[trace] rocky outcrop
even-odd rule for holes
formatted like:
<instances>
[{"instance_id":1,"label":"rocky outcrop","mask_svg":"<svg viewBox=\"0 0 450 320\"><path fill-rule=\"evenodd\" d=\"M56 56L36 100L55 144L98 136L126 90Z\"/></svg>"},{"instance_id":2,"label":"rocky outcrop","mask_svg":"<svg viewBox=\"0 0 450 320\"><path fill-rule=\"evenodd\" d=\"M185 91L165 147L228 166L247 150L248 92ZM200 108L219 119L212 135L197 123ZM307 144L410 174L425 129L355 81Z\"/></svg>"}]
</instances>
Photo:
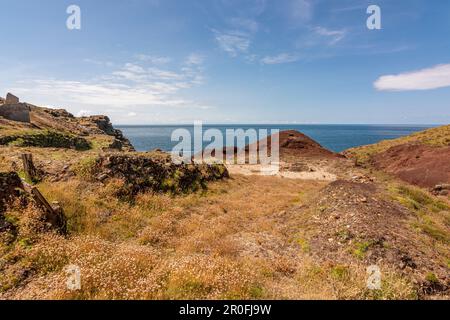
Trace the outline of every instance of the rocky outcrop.
<instances>
[{"instance_id":1,"label":"rocky outcrop","mask_svg":"<svg viewBox=\"0 0 450 320\"><path fill-rule=\"evenodd\" d=\"M0 214L6 210L7 205L11 203L14 199L20 196L23 185L21 180L17 174L13 172L9 173L0 173Z\"/></svg>"},{"instance_id":2,"label":"rocky outcrop","mask_svg":"<svg viewBox=\"0 0 450 320\"><path fill-rule=\"evenodd\" d=\"M7 93L6 100L6 104L18 104L20 102L18 97L17 97L14 95L10 93Z\"/></svg>"},{"instance_id":3,"label":"rocky outcrop","mask_svg":"<svg viewBox=\"0 0 450 320\"><path fill-rule=\"evenodd\" d=\"M450 184L439 184L430 189L430 191L433 195L440 196L445 196L450 194Z\"/></svg>"},{"instance_id":4,"label":"rocky outcrop","mask_svg":"<svg viewBox=\"0 0 450 320\"><path fill-rule=\"evenodd\" d=\"M17 227L10 221L5 218L4 213L9 205L11 205L14 201L20 197L23 191L23 187L22 182L18 175L14 172L8 173L4 173L0 172L0 243L7 244L12 243L15 239L17 235ZM27 199L23 198L23 202Z\"/></svg>"},{"instance_id":5,"label":"rocky outcrop","mask_svg":"<svg viewBox=\"0 0 450 320\"><path fill-rule=\"evenodd\" d=\"M45 112L56 118L75 118L73 115L64 109L52 109L44 108Z\"/></svg>"},{"instance_id":6,"label":"rocky outcrop","mask_svg":"<svg viewBox=\"0 0 450 320\"><path fill-rule=\"evenodd\" d=\"M9 120L27 123L31 123L30 112L30 106L24 103L17 103L15 104L7 103L0 106L0 116L4 118Z\"/></svg>"},{"instance_id":7,"label":"rocky outcrop","mask_svg":"<svg viewBox=\"0 0 450 320\"><path fill-rule=\"evenodd\" d=\"M224 165L217 165L177 164L173 163L171 157L165 153L157 154L123 154L118 153L100 156L95 163L93 168L89 170L94 178L102 182L115 178L123 181L123 187L118 192L118 196L133 196L139 193L148 191L159 192L183 193L200 189L205 188L207 182L223 179L228 177L228 172Z\"/></svg>"},{"instance_id":8,"label":"rocky outcrop","mask_svg":"<svg viewBox=\"0 0 450 320\"><path fill-rule=\"evenodd\" d=\"M42 142L44 147L50 147L73 148L80 150L88 149L86 141L82 136L108 135L110 142L104 149L113 149L123 151L135 151L130 141L125 137L121 131L114 128L110 120L107 116L74 117L74 115L63 109L54 109L35 106L27 103L20 103L19 98L9 93L6 99L0 99L0 124L6 129L14 129L9 131L19 131L18 135L10 136L0 136L0 144L6 144L21 139L19 145L24 146L41 146ZM34 134L23 137L20 133L21 130L34 131L42 130L43 134L36 135ZM55 134L48 135L48 132L58 133L58 139L54 140ZM56 142L56 145L50 145L46 142Z\"/></svg>"},{"instance_id":9,"label":"rocky outcrop","mask_svg":"<svg viewBox=\"0 0 450 320\"><path fill-rule=\"evenodd\" d=\"M0 116L8 120L16 121L20 122L29 123L31 122L30 113L30 107L28 104L19 102L19 98L15 96L8 92L6 100L1 99L0 104Z\"/></svg>"},{"instance_id":10,"label":"rocky outcrop","mask_svg":"<svg viewBox=\"0 0 450 320\"><path fill-rule=\"evenodd\" d=\"M82 136L106 135L113 138L108 148L123 151L135 151L130 141L124 137L121 131L114 128L110 120L107 116L100 115L85 117L75 117L70 113L63 109L52 109L32 106L33 121L31 123L41 128L50 129L54 131L63 131Z\"/></svg>"},{"instance_id":11,"label":"rocky outcrop","mask_svg":"<svg viewBox=\"0 0 450 320\"><path fill-rule=\"evenodd\" d=\"M136 151L128 139L124 137L122 132L119 130L114 128L108 116L96 115L96 116L84 117L80 119L80 124L91 134L105 134L116 138L110 146L111 149L116 149L126 151Z\"/></svg>"}]
</instances>

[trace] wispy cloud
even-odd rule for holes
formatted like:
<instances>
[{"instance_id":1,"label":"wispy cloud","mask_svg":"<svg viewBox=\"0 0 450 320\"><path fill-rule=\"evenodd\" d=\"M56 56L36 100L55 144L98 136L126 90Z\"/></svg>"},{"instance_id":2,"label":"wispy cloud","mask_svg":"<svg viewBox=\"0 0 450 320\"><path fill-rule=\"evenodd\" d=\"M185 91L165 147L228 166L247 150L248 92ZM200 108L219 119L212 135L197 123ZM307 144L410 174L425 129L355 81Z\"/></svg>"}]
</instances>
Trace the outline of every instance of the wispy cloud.
<instances>
[{"instance_id":1,"label":"wispy cloud","mask_svg":"<svg viewBox=\"0 0 450 320\"><path fill-rule=\"evenodd\" d=\"M197 53L193 53L189 55L186 60L186 64L190 66L195 65L199 65L203 64L205 57L202 55Z\"/></svg>"},{"instance_id":2,"label":"wispy cloud","mask_svg":"<svg viewBox=\"0 0 450 320\"><path fill-rule=\"evenodd\" d=\"M291 63L299 60L299 58L297 55L286 53L280 53L280 54L273 56L267 56L261 59L261 63L270 65L277 64Z\"/></svg>"},{"instance_id":3,"label":"wispy cloud","mask_svg":"<svg viewBox=\"0 0 450 320\"><path fill-rule=\"evenodd\" d=\"M318 26L313 29L316 34L323 37L327 38L327 43L330 45L334 45L341 41L341 40L345 38L347 31L345 30L331 30L324 27Z\"/></svg>"},{"instance_id":4,"label":"wispy cloud","mask_svg":"<svg viewBox=\"0 0 450 320\"><path fill-rule=\"evenodd\" d=\"M155 66L146 66L138 61L126 63L120 68L93 80L87 80L45 79L41 78L18 82L13 90L18 94L25 95L49 105L69 105L118 108L137 106L159 106L179 108L184 107L198 107L204 110L205 106L182 97L181 91L188 89L203 83L203 78L201 65L203 61L200 56L189 55L179 70L168 70L159 68ZM88 113L85 108L79 112Z\"/></svg>"},{"instance_id":5,"label":"wispy cloud","mask_svg":"<svg viewBox=\"0 0 450 320\"><path fill-rule=\"evenodd\" d=\"M374 87L380 91L404 91L427 90L436 89L446 87L450 87L450 64L442 64L433 67L411 72L403 73L395 75L388 75L382 76L374 82Z\"/></svg>"},{"instance_id":6,"label":"wispy cloud","mask_svg":"<svg viewBox=\"0 0 450 320\"><path fill-rule=\"evenodd\" d=\"M85 58L87 59L83 59L83 62L97 65L101 66L112 67L114 66L114 63L110 61L97 60L95 59Z\"/></svg>"},{"instance_id":7,"label":"wispy cloud","mask_svg":"<svg viewBox=\"0 0 450 320\"><path fill-rule=\"evenodd\" d=\"M220 49L228 53L232 58L242 54L248 59L249 55L248 53L254 37L259 30L260 26L257 20L257 16L263 12L265 8L266 2L265 0L258 0L254 2L250 2L250 10L245 14L242 13L238 16L224 19L224 22L228 27L222 30L212 29L215 39Z\"/></svg>"},{"instance_id":8,"label":"wispy cloud","mask_svg":"<svg viewBox=\"0 0 450 320\"><path fill-rule=\"evenodd\" d=\"M138 60L146 62L151 62L149 63L160 65L169 63L171 60L171 58L167 57L157 56L153 55L141 54L137 54L136 57Z\"/></svg>"},{"instance_id":9,"label":"wispy cloud","mask_svg":"<svg viewBox=\"0 0 450 320\"><path fill-rule=\"evenodd\" d=\"M235 31L221 32L214 29L215 38L218 43L220 48L229 54L233 57L236 57L238 54L247 52L250 46L250 35L247 33L239 31Z\"/></svg>"},{"instance_id":10,"label":"wispy cloud","mask_svg":"<svg viewBox=\"0 0 450 320\"><path fill-rule=\"evenodd\" d=\"M91 115L94 113L90 110L81 110L75 115L78 117L86 117Z\"/></svg>"}]
</instances>

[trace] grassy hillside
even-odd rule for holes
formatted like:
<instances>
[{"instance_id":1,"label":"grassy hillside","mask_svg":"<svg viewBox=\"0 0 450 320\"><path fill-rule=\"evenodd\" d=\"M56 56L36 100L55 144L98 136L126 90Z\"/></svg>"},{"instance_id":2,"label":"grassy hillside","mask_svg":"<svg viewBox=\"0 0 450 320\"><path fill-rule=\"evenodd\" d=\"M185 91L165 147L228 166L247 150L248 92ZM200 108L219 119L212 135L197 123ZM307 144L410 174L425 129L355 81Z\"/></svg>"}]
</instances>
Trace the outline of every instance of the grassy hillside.
<instances>
[{"instance_id":1,"label":"grassy hillside","mask_svg":"<svg viewBox=\"0 0 450 320\"><path fill-rule=\"evenodd\" d=\"M366 164L375 155L383 152L394 146L410 143L416 143L439 147L444 146L450 146L450 124L445 126L442 126L415 133L411 135L392 140L387 140L371 145L364 146L350 149L344 152L346 156L356 160L358 164Z\"/></svg>"}]
</instances>

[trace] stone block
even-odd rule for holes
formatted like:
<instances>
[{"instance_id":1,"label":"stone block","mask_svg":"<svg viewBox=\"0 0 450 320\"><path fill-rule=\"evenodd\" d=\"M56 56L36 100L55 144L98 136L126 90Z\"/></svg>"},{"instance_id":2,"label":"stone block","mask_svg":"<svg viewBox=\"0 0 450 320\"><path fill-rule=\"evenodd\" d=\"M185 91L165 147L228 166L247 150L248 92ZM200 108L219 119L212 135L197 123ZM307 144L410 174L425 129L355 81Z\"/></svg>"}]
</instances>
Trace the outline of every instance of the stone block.
<instances>
[{"instance_id":1,"label":"stone block","mask_svg":"<svg viewBox=\"0 0 450 320\"><path fill-rule=\"evenodd\" d=\"M21 122L30 123L31 119L30 118L30 108L27 104L23 103L18 103L16 104L5 104L0 106L0 115L4 118L9 120Z\"/></svg>"},{"instance_id":2,"label":"stone block","mask_svg":"<svg viewBox=\"0 0 450 320\"><path fill-rule=\"evenodd\" d=\"M10 93L7 93L6 100L6 104L18 104L20 102L18 97L17 97Z\"/></svg>"}]
</instances>

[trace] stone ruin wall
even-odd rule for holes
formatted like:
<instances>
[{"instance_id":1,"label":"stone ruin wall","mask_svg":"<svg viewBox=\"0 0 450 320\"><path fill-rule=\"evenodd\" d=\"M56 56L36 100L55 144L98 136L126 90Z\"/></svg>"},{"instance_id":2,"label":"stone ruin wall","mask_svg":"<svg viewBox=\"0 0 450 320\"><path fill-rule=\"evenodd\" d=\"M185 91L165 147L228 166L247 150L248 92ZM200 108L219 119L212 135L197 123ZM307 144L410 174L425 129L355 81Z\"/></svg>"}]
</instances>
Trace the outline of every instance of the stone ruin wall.
<instances>
[{"instance_id":1,"label":"stone ruin wall","mask_svg":"<svg viewBox=\"0 0 450 320\"><path fill-rule=\"evenodd\" d=\"M8 92L6 99L0 98L0 116L8 120L16 121L21 122L30 123L31 120L30 115L30 106L25 103L20 103L19 98L9 93Z\"/></svg>"}]
</instances>

